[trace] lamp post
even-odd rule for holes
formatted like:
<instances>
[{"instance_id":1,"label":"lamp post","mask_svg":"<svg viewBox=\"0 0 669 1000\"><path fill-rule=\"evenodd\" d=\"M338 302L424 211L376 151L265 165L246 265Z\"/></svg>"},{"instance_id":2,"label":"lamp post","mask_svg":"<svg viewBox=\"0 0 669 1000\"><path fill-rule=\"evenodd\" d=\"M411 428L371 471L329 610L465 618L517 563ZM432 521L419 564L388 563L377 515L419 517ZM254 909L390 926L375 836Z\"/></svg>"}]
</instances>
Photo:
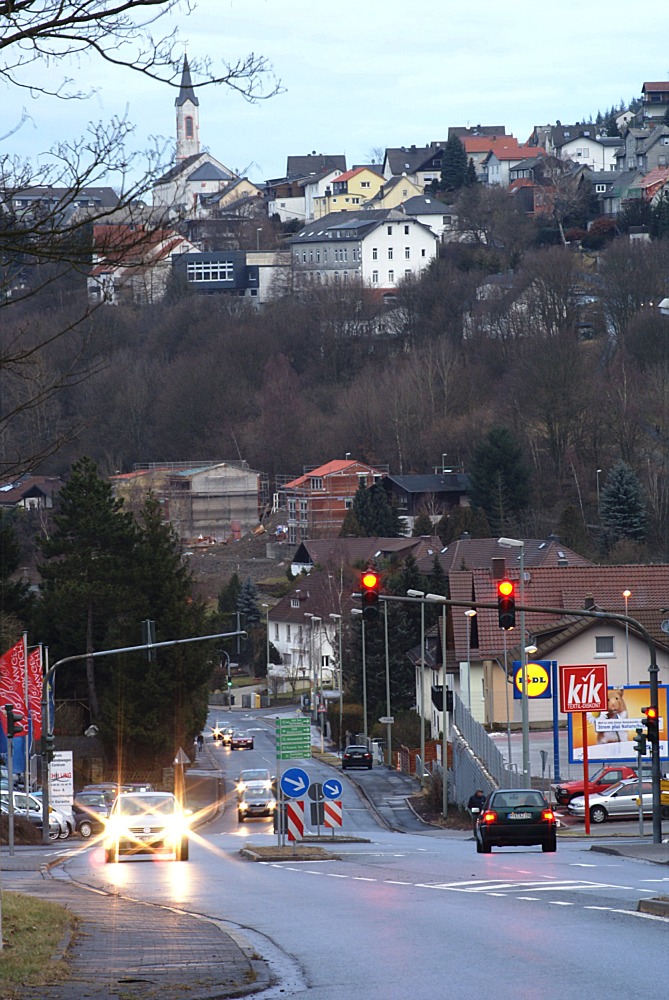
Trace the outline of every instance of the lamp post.
<instances>
[{"instance_id":1,"label":"lamp post","mask_svg":"<svg viewBox=\"0 0 669 1000\"><path fill-rule=\"evenodd\" d=\"M368 734L367 719L367 690L366 667L366 652L365 629L365 620L362 609L353 608L351 612L352 614L361 616L361 634L362 656L362 683L363 705L363 731L366 743Z\"/></svg>"},{"instance_id":2,"label":"lamp post","mask_svg":"<svg viewBox=\"0 0 669 1000\"><path fill-rule=\"evenodd\" d=\"M626 620L625 625L626 658L626 681L628 687L630 683L629 647L629 624ZM622 593L625 601L625 613L626 619L628 614L628 600L631 595L631 591L629 589L625 589Z\"/></svg>"},{"instance_id":3,"label":"lamp post","mask_svg":"<svg viewBox=\"0 0 669 1000\"><path fill-rule=\"evenodd\" d=\"M330 613L329 617L338 622L338 652L339 674L339 742L340 749L343 749L342 737L343 717L343 674L342 651L342 614Z\"/></svg>"},{"instance_id":4,"label":"lamp post","mask_svg":"<svg viewBox=\"0 0 669 1000\"><path fill-rule=\"evenodd\" d=\"M262 227L260 227L256 229L256 247L258 253L260 249L260 234L262 231Z\"/></svg>"},{"instance_id":5,"label":"lamp post","mask_svg":"<svg viewBox=\"0 0 669 1000\"><path fill-rule=\"evenodd\" d=\"M477 613L475 609L467 609L464 613L467 619L467 686L468 708L469 712L472 713L471 696L471 625L472 619Z\"/></svg>"},{"instance_id":6,"label":"lamp post","mask_svg":"<svg viewBox=\"0 0 669 1000\"><path fill-rule=\"evenodd\" d=\"M407 596L421 599L421 646L420 667L419 690L420 740L420 747L421 767L420 782L422 787L425 770L425 730L424 707L424 684L425 662L425 593L419 590L409 589L407 592Z\"/></svg>"},{"instance_id":7,"label":"lamp post","mask_svg":"<svg viewBox=\"0 0 669 1000\"><path fill-rule=\"evenodd\" d=\"M309 696L310 700L309 704L310 716L313 720L314 692L315 686L314 667L313 663L314 655L313 628L313 614L306 612L305 617L309 619Z\"/></svg>"},{"instance_id":8,"label":"lamp post","mask_svg":"<svg viewBox=\"0 0 669 1000\"><path fill-rule=\"evenodd\" d=\"M521 699L522 733L522 762L524 787L530 787L531 783L529 759L529 710L527 688L527 680L525 642L525 613L524 609L525 599L524 556L525 542L522 540L503 537L498 539L498 544L503 547L519 549L520 575L520 584L519 593L521 610L520 611L520 620L521 642L520 641L522 692Z\"/></svg>"},{"instance_id":9,"label":"lamp post","mask_svg":"<svg viewBox=\"0 0 669 1000\"><path fill-rule=\"evenodd\" d=\"M597 468L596 473L596 487L597 507L597 511L598 517L600 512L600 479L599 479L602 469Z\"/></svg>"},{"instance_id":10,"label":"lamp post","mask_svg":"<svg viewBox=\"0 0 669 1000\"><path fill-rule=\"evenodd\" d=\"M263 602L262 607L266 608L266 665L267 687L268 706L271 706L271 691L270 668L270 649L269 626L269 604Z\"/></svg>"}]
</instances>

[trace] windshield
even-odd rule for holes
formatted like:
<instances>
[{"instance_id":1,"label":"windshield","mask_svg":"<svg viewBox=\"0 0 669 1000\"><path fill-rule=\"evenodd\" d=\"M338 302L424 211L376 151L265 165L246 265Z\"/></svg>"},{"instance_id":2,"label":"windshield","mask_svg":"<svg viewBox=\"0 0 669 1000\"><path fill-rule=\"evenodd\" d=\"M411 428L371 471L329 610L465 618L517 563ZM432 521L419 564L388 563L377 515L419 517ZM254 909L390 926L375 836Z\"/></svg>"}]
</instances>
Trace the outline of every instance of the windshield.
<instances>
[{"instance_id":1,"label":"windshield","mask_svg":"<svg viewBox=\"0 0 669 1000\"><path fill-rule=\"evenodd\" d=\"M120 813L127 816L138 815L149 813L155 813L163 815L169 815L175 812L176 808L176 801L171 795L159 796L122 796L117 799L117 808Z\"/></svg>"},{"instance_id":2,"label":"windshield","mask_svg":"<svg viewBox=\"0 0 669 1000\"><path fill-rule=\"evenodd\" d=\"M240 781L264 781L269 780L269 775L267 771L263 769L258 769L254 770L245 770L240 773Z\"/></svg>"}]
</instances>

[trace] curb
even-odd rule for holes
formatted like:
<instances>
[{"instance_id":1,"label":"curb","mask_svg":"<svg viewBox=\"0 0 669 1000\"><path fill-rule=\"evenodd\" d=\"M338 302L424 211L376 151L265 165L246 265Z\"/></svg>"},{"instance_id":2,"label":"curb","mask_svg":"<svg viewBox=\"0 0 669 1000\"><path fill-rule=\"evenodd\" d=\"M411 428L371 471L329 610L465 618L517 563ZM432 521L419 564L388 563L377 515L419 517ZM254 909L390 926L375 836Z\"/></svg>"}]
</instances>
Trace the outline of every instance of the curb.
<instances>
[{"instance_id":1,"label":"curb","mask_svg":"<svg viewBox=\"0 0 669 1000\"><path fill-rule=\"evenodd\" d=\"M638 912L644 913L669 920L669 898L665 897L652 898L640 900L638 904Z\"/></svg>"}]
</instances>

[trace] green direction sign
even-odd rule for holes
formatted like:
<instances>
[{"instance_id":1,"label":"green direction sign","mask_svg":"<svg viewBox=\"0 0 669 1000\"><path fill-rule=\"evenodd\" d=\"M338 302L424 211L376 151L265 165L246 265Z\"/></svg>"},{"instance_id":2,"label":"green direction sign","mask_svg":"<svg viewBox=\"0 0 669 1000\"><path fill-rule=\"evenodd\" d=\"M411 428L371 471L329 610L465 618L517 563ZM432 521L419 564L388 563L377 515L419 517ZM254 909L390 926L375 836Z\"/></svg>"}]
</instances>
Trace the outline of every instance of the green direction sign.
<instances>
[{"instance_id":1,"label":"green direction sign","mask_svg":"<svg viewBox=\"0 0 669 1000\"><path fill-rule=\"evenodd\" d=\"M289 759L311 758L310 720L306 718L291 717L284 719L277 719L276 735L277 743L277 758L282 760Z\"/></svg>"},{"instance_id":2,"label":"green direction sign","mask_svg":"<svg viewBox=\"0 0 669 1000\"><path fill-rule=\"evenodd\" d=\"M300 730L305 729L308 731L310 728L310 720L307 718L295 716L276 720L277 731Z\"/></svg>"}]
</instances>

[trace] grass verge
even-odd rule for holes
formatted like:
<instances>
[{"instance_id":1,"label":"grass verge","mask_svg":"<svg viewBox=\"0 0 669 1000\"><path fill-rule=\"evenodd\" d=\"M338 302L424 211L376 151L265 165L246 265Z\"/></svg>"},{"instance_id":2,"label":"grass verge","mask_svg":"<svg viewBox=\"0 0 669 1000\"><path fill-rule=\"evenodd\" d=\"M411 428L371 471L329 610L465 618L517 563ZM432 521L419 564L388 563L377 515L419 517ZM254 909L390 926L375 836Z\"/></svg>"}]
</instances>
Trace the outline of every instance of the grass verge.
<instances>
[{"instance_id":1,"label":"grass verge","mask_svg":"<svg viewBox=\"0 0 669 1000\"><path fill-rule=\"evenodd\" d=\"M67 966L59 953L59 947L67 930L75 926L76 920L68 910L59 905L16 893L2 892L2 927L3 947L0 960L0 995L8 1000L17 995L16 990L22 986L39 986L65 977Z\"/></svg>"}]
</instances>

